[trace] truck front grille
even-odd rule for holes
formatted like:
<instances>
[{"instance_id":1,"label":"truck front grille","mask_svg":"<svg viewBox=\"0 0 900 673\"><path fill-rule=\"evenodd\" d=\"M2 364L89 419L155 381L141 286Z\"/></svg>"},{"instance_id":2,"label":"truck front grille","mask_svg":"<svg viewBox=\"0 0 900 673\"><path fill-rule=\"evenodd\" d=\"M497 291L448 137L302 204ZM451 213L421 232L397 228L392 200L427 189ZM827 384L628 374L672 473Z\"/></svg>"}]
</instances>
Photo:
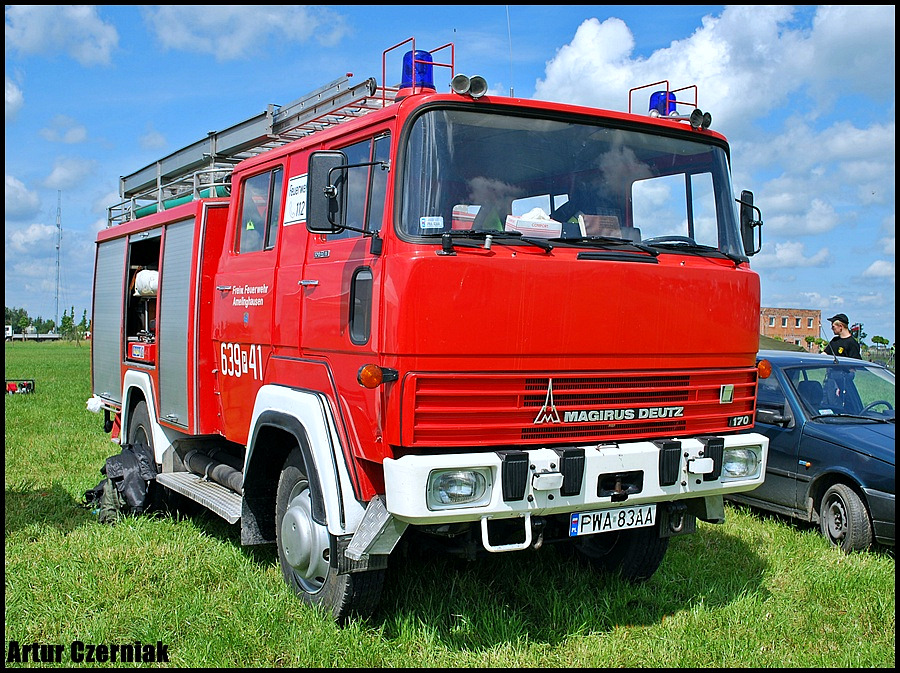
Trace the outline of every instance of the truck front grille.
<instances>
[{"instance_id":1,"label":"truck front grille","mask_svg":"<svg viewBox=\"0 0 900 673\"><path fill-rule=\"evenodd\" d=\"M755 367L696 371L638 372L528 376L493 374L450 375L408 374L403 383L403 444L409 447L482 445L486 446L585 443L734 432L752 426L756 383Z\"/></svg>"}]
</instances>

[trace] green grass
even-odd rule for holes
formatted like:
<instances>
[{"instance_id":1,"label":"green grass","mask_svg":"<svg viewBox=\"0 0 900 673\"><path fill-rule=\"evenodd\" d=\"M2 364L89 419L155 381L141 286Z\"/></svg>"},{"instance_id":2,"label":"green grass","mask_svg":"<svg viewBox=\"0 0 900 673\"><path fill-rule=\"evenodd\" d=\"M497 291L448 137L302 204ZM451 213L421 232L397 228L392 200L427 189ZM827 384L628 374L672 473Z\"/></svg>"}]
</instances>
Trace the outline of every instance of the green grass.
<instances>
[{"instance_id":1,"label":"green grass","mask_svg":"<svg viewBox=\"0 0 900 673\"><path fill-rule=\"evenodd\" d=\"M341 629L314 610L301 604L283 583L273 548L241 547L238 530L212 515L131 517L113 527L103 526L80 503L83 493L101 480L100 467L117 449L102 431L102 417L85 410L90 393L89 346L50 344L6 344L6 378L35 378L35 394L6 396L5 511L5 635L8 642L64 644L63 666L72 641L98 644L165 643L171 666L181 667L846 667L893 667L895 662L895 588L893 551L881 549L847 556L829 548L814 528L729 505L725 525L699 524L697 534L673 539L663 565L650 581L636 588L594 573L557 549L491 555L474 565L400 549L392 557L381 606L373 617Z\"/></svg>"}]
</instances>

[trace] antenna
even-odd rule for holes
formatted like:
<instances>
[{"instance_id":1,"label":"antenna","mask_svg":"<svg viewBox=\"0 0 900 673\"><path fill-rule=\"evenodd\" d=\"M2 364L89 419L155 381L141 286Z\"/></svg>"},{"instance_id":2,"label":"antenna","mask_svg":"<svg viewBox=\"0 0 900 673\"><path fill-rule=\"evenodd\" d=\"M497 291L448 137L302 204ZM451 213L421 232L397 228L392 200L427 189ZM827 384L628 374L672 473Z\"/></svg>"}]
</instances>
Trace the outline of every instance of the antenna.
<instances>
[{"instance_id":1,"label":"antenna","mask_svg":"<svg viewBox=\"0 0 900 673\"><path fill-rule=\"evenodd\" d=\"M56 309L55 318L56 322L55 329L59 335L59 296L60 274L60 258L61 236L61 190L58 190L57 223L56 266Z\"/></svg>"},{"instance_id":2,"label":"antenna","mask_svg":"<svg viewBox=\"0 0 900 673\"><path fill-rule=\"evenodd\" d=\"M508 35L510 59L510 97L514 97L514 92L512 72L512 50L511 31L509 13L509 7L507 4L506 8Z\"/></svg>"}]
</instances>

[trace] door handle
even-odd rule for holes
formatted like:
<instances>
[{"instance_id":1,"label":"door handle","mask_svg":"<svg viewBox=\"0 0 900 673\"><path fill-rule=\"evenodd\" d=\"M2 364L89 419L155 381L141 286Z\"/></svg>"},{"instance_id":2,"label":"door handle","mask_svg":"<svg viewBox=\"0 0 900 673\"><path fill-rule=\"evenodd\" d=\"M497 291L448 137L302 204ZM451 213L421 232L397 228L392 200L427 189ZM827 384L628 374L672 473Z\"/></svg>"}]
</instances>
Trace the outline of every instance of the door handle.
<instances>
[{"instance_id":1,"label":"door handle","mask_svg":"<svg viewBox=\"0 0 900 673\"><path fill-rule=\"evenodd\" d=\"M232 291L233 287L234 286L227 286L221 285L216 287L216 290L224 292L228 291Z\"/></svg>"},{"instance_id":2,"label":"door handle","mask_svg":"<svg viewBox=\"0 0 900 673\"><path fill-rule=\"evenodd\" d=\"M320 283L319 282L318 280L300 280L298 285L305 286L316 286Z\"/></svg>"}]
</instances>

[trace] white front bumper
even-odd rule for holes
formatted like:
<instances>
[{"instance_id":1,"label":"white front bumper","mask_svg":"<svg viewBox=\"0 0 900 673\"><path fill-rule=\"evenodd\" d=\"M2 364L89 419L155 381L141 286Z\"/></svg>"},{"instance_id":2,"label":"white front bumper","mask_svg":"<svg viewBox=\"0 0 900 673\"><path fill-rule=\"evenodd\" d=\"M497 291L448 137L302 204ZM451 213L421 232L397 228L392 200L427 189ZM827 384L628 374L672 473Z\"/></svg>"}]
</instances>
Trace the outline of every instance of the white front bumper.
<instances>
[{"instance_id":1,"label":"white front bumper","mask_svg":"<svg viewBox=\"0 0 900 673\"><path fill-rule=\"evenodd\" d=\"M763 483L768 449L768 439L757 432L723 437L725 453L738 448L753 448L759 456L759 468L752 477L729 478L724 472L715 481L702 478L709 471L712 462L703 454L704 446L698 439L680 439L681 447L678 477L671 486L660 486L660 448L651 441L584 446L584 473L581 486L576 495L563 496L560 492L559 455L555 450L546 448L527 450L529 467L524 496L519 500L504 501L501 485L501 457L495 452L408 456L384 460L386 509L397 519L413 524L431 524L568 513L652 502L662 502L735 493L751 490ZM488 498L480 506L458 505L445 508L429 508L426 489L430 473L435 470L482 468L487 475ZM643 472L642 490L614 502L609 495L598 496L598 478L615 473Z\"/></svg>"}]
</instances>

